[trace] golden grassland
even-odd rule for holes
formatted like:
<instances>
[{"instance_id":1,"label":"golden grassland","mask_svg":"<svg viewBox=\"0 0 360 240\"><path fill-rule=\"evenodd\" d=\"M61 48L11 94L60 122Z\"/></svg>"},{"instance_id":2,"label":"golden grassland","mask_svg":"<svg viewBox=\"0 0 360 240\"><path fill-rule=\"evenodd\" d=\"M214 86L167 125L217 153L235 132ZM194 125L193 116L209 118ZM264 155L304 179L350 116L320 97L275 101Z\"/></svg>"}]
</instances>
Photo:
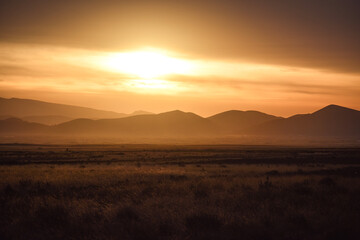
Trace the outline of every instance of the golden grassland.
<instances>
[{"instance_id":1,"label":"golden grassland","mask_svg":"<svg viewBox=\"0 0 360 240\"><path fill-rule=\"evenodd\" d=\"M0 146L0 239L7 239L356 239L360 233L360 180L359 151L355 149L322 149L300 148L218 146L28 146Z\"/></svg>"}]
</instances>

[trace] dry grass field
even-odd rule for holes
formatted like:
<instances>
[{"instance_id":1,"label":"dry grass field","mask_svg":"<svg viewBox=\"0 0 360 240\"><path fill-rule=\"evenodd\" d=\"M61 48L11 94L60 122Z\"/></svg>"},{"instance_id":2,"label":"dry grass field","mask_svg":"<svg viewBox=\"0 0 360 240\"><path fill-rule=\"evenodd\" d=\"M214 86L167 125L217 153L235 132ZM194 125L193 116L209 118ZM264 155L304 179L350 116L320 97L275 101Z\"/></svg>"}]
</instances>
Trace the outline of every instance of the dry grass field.
<instances>
[{"instance_id":1,"label":"dry grass field","mask_svg":"<svg viewBox=\"0 0 360 240\"><path fill-rule=\"evenodd\" d=\"M0 145L0 239L223 239L357 239L360 235L360 150L355 148L300 148L261 146L176 146L154 145L90 145L76 146Z\"/></svg>"}]
</instances>

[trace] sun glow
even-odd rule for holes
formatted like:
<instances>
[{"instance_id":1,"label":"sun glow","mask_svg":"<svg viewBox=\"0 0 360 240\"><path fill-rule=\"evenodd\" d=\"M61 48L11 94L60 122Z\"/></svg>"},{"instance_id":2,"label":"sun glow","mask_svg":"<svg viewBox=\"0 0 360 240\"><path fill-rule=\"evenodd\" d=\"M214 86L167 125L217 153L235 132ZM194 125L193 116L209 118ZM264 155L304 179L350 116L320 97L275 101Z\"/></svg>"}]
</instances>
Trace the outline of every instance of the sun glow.
<instances>
[{"instance_id":1,"label":"sun glow","mask_svg":"<svg viewBox=\"0 0 360 240\"><path fill-rule=\"evenodd\" d=\"M154 91L158 93L159 93L159 91L163 94L172 94L180 92L184 90L184 88L177 83L175 82L165 80L153 79L134 79L126 82L124 85L133 89L133 91L143 93L154 93Z\"/></svg>"},{"instance_id":2,"label":"sun glow","mask_svg":"<svg viewBox=\"0 0 360 240\"><path fill-rule=\"evenodd\" d=\"M142 79L151 79L158 78L165 75L174 74L188 74L191 70L192 67L189 61L184 60L172 57L170 57L163 53L158 51L138 51L134 52L114 53L105 57L103 64L104 68L114 72L119 72L127 74L131 74L136 76Z\"/></svg>"}]
</instances>

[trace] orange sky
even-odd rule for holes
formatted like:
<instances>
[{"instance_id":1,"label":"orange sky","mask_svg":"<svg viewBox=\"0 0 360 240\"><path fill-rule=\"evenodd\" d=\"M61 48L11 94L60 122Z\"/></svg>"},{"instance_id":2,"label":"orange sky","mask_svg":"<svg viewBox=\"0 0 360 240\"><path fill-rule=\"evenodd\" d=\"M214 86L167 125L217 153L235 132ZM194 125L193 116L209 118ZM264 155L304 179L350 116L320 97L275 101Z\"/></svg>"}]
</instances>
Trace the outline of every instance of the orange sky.
<instances>
[{"instance_id":1,"label":"orange sky","mask_svg":"<svg viewBox=\"0 0 360 240\"><path fill-rule=\"evenodd\" d=\"M0 9L0 96L26 98L91 107L122 112L130 112L140 109L155 112L161 112L177 109L194 112L204 116L231 109L263 111L275 115L287 116L297 113L307 113L332 103L360 109L360 92L359 5L356 1L329 1L326 6L319 1L276 1L271 4L267 1L199 1L195 3L170 1L132 1L126 4L115 1L54 1L35 0L30 2L4 0Z\"/></svg>"}]
</instances>

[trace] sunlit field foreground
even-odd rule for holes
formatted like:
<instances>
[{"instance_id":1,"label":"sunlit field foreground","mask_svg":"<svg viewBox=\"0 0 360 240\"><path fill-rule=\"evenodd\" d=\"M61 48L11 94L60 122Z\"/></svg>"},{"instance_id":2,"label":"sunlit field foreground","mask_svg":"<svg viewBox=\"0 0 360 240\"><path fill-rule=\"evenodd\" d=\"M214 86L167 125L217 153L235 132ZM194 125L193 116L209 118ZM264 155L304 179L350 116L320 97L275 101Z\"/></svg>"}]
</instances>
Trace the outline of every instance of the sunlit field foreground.
<instances>
[{"instance_id":1,"label":"sunlit field foreground","mask_svg":"<svg viewBox=\"0 0 360 240\"><path fill-rule=\"evenodd\" d=\"M56 146L0 145L0 239L357 239L360 235L360 151L356 149L299 148L220 146L158 146L144 145L94 146Z\"/></svg>"}]
</instances>

